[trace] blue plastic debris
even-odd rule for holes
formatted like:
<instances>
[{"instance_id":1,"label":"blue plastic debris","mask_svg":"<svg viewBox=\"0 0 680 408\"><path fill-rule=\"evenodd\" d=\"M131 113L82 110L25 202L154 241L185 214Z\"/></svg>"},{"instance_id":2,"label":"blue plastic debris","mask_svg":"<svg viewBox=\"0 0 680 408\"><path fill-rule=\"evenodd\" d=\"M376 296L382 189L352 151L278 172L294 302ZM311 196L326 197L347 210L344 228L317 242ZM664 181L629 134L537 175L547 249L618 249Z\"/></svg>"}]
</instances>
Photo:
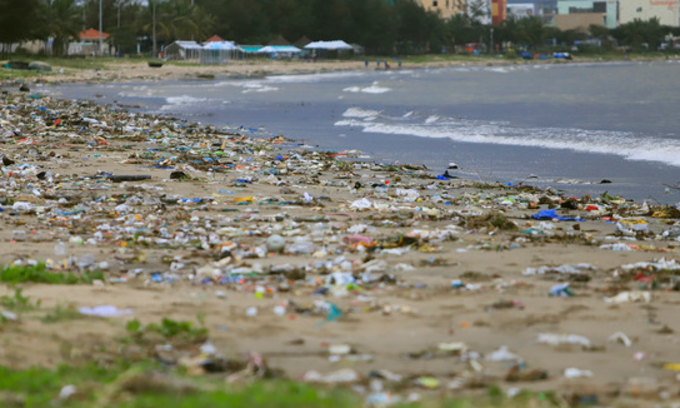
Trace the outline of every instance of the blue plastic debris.
<instances>
[{"instance_id":1,"label":"blue plastic debris","mask_svg":"<svg viewBox=\"0 0 680 408\"><path fill-rule=\"evenodd\" d=\"M532 219L541 220L552 220L556 219L562 221L577 221L581 222L586 220L585 219L570 217L564 217L557 215L555 210L551 209L542 210L535 214L531 216Z\"/></svg>"}]
</instances>

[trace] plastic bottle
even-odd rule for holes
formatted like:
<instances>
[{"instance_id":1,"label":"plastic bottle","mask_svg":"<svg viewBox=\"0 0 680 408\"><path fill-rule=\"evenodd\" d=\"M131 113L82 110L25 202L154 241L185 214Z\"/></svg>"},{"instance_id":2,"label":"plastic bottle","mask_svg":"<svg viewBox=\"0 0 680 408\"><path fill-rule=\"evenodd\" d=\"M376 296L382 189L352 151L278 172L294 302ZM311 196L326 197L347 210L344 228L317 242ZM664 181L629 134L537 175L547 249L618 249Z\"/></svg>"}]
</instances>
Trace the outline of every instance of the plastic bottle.
<instances>
[{"instance_id":1,"label":"plastic bottle","mask_svg":"<svg viewBox=\"0 0 680 408\"><path fill-rule=\"evenodd\" d=\"M65 256L67 251L67 249L66 244L60 241L54 246L54 252L55 256Z\"/></svg>"}]
</instances>

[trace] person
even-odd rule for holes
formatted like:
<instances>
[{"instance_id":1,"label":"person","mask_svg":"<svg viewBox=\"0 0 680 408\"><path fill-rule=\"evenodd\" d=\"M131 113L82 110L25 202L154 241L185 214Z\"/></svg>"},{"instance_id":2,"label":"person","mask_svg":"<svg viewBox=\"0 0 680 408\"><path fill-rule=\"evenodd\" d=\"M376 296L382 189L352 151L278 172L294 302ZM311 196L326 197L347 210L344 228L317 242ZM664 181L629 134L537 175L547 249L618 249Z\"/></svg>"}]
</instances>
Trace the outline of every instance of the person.
<instances>
[{"instance_id":1,"label":"person","mask_svg":"<svg viewBox=\"0 0 680 408\"><path fill-rule=\"evenodd\" d=\"M368 60L366 60L365 63L365 67L368 68L369 64Z\"/></svg>"}]
</instances>

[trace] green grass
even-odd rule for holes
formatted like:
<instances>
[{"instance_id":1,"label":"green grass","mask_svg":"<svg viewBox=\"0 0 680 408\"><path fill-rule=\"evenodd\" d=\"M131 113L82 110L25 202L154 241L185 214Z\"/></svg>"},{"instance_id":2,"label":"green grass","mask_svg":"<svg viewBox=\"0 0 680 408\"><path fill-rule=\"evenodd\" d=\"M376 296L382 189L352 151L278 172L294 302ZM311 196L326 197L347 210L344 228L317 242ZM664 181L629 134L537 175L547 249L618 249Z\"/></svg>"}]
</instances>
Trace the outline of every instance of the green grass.
<instances>
[{"instance_id":1,"label":"green grass","mask_svg":"<svg viewBox=\"0 0 680 408\"><path fill-rule=\"evenodd\" d=\"M0 271L0 282L12 284L16 284L28 282L55 284L67 284L90 283L95 279L103 280L104 276L101 271L77 273L66 272L62 273L49 271L44 263L40 263L34 266L30 265L13 265L3 267Z\"/></svg>"},{"instance_id":2,"label":"green grass","mask_svg":"<svg viewBox=\"0 0 680 408\"><path fill-rule=\"evenodd\" d=\"M42 323L53 323L72 320L83 319L88 316L81 314L78 310L73 304L63 305L59 304L50 312L41 319Z\"/></svg>"},{"instance_id":3,"label":"green grass","mask_svg":"<svg viewBox=\"0 0 680 408\"><path fill-rule=\"evenodd\" d=\"M167 379L165 384L141 384L155 372L163 372L164 368L149 362L129 366L121 363L108 368L89 365L78 368L67 366L61 366L55 369L33 368L21 371L0 367L0 407L41 407L64 406L72 407L151 408L239 407L284 408L313 407L343 408L361 406L359 397L343 389L318 389L306 384L279 380L254 383L246 386L227 386L222 378L208 377L192 380L186 380L165 372L163 378ZM63 386L74 384L79 393L67 402L59 403L58 395ZM138 383L133 389L125 385L133 382ZM13 405L11 401L23 401ZM182 389L176 384L182 384Z\"/></svg>"},{"instance_id":4,"label":"green grass","mask_svg":"<svg viewBox=\"0 0 680 408\"><path fill-rule=\"evenodd\" d=\"M0 366L0 406L9 408L14 406L38 408L55 406L109 408L194 408L198 407L261 408L304 408L308 407L331 408L363 407L365 397L340 387L318 386L287 380L261 380L245 384L226 384L223 375L194 378L183 378L152 362L144 362L132 365L124 362L117 362L106 368L90 364L81 367L61 366L54 369L32 368L25 370L15 370ZM496 407L511 408L530 407L541 408L566 406L565 402L549 393L539 393L523 392L511 399L506 397L502 390L493 386L471 398L444 398L433 395L425 396L422 402L396 405L400 408L481 408ZM59 401L59 392L65 385L74 385L78 393L66 401Z\"/></svg>"},{"instance_id":5,"label":"green grass","mask_svg":"<svg viewBox=\"0 0 680 408\"><path fill-rule=\"evenodd\" d=\"M197 344L206 341L209 333L207 328L201 327L194 327L192 323L188 321L177 321L167 318L163 318L160 324L154 323L149 324L143 327L139 321L135 319L128 322L125 329L135 342L141 343L145 343L144 335L148 333L156 333L161 335L166 339L188 344Z\"/></svg>"},{"instance_id":6,"label":"green grass","mask_svg":"<svg viewBox=\"0 0 680 408\"><path fill-rule=\"evenodd\" d=\"M22 296L22 288L16 288L13 296L6 295L0 296L0 306L8 310L21 312L30 311L36 309L40 307L40 299L34 305L27 296Z\"/></svg>"}]
</instances>

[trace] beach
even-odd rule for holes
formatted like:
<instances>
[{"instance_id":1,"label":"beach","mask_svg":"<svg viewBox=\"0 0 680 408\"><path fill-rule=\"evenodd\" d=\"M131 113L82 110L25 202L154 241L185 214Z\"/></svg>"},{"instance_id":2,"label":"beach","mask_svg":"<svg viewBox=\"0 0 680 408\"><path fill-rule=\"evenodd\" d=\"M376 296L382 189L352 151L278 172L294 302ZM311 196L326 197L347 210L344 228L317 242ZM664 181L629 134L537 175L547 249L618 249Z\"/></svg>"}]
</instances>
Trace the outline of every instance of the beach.
<instances>
[{"instance_id":1,"label":"beach","mask_svg":"<svg viewBox=\"0 0 680 408\"><path fill-rule=\"evenodd\" d=\"M680 390L677 374L678 251L680 211L673 205L636 202L605 194L570 196L522 183L506 184L442 176L443 170L402 163L382 164L354 149L329 150L304 144L290 137L247 136L245 132L101 105L12 92L0 98L0 132L4 162L0 184L0 264L31 267L46 262L48 271L20 284L24 295L41 306L9 317L0 337L5 345L0 364L15 368L93 362L105 365L118 358L157 359L195 375L232 376L228 368L212 374L202 362L235 359L244 353L257 352L285 378L319 384L342 384L367 397L379 392L365 387L371 378L381 381L382 389L404 397L414 392L427 398L473 394L494 384L510 395L520 389L557 393L563 400L644 406L677 401ZM206 328L215 351L206 356L198 344L162 348L162 339L143 351L121 341L132 318L147 326L164 318L191 322ZM160 69L89 72L71 79L112 81L227 74L223 68L164 67ZM293 73L356 69L362 62L230 66L228 74L252 76L259 72ZM79 308L112 305L121 315L82 318L79 314L50 324L44 321L57 308ZM46 274L79 277L76 285L40 283ZM11 297L16 287L3 286L0 294Z\"/></svg>"},{"instance_id":2,"label":"beach","mask_svg":"<svg viewBox=\"0 0 680 408\"><path fill-rule=\"evenodd\" d=\"M186 79L204 79L212 77L254 78L273 75L310 74L368 69L373 70L377 68L377 60L381 61L379 69L384 69L384 61L389 60L395 69L436 68L471 66L555 65L571 63L560 59L532 60L511 60L500 57L444 57L432 56L424 60L404 60L401 68L395 59L383 57L366 57L370 65L366 66L364 60L343 60L319 59L315 61L297 60L247 59L219 65L202 65L197 63L177 61L164 62L160 68L150 67L147 61L130 58L101 60L94 58L55 60L53 70L32 78L31 81L50 84L63 83L88 83L171 80ZM662 57L653 57L641 55L632 55L627 61L638 61L677 60L678 56ZM611 58L591 57L587 56L576 60L581 62L594 63L612 62ZM8 61L0 61L3 66Z\"/></svg>"},{"instance_id":3,"label":"beach","mask_svg":"<svg viewBox=\"0 0 680 408\"><path fill-rule=\"evenodd\" d=\"M165 318L194 321L200 316L219 355L234 356L255 350L288 378L324 383L323 376L343 368L356 374L346 384L362 383L372 370L385 370L397 376L382 380L389 389L462 394L495 383L506 389L555 390L563 395L596 396L602 402L635 400L637 405L679 393L674 367L677 341L676 300L677 208L637 204L613 197L562 197L550 191L438 178L437 173L406 165L387 166L355 162L353 152L325 152L278 138L257 140L209 127L79 103L13 95L3 96L2 126L4 158L1 264L24 265L47 261L50 273L82 275L97 271L98 279L73 286L22 282L23 295L42 301L39 309L16 317L0 335L6 346L0 362L11 367L102 362L134 352L125 347L116 347L131 317L145 324ZM109 305L132 313L117 317L74 318L47 325L40 319L47 311L68 305L76 308ZM199 352L185 349L164 357L174 364L190 364L183 357ZM151 176L138 181L114 182L116 176ZM569 368L591 371L573 378L564 377ZM539 220L530 217L551 208L558 212ZM3 295L11 296L15 289L3 286ZM54 251L60 241L66 251Z\"/></svg>"}]
</instances>

